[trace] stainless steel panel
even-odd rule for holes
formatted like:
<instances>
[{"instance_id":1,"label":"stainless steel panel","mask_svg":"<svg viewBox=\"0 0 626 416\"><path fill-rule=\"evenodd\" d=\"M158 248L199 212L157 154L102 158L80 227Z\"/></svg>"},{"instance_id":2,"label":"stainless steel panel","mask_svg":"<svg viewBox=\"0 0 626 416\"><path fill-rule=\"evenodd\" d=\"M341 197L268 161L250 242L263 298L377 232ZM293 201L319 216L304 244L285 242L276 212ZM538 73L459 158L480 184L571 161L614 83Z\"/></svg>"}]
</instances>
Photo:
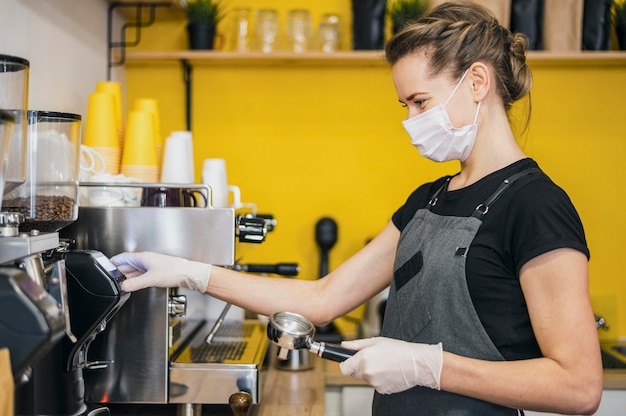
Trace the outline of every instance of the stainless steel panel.
<instances>
[{"instance_id":1,"label":"stainless steel panel","mask_svg":"<svg viewBox=\"0 0 626 416\"><path fill-rule=\"evenodd\" d=\"M13 260L19 259L36 253L40 253L48 250L55 249L59 246L59 234L55 232L56 233L46 233L37 235L23 234L13 237L1 237L0 264Z\"/></svg>"},{"instance_id":2,"label":"stainless steel panel","mask_svg":"<svg viewBox=\"0 0 626 416\"><path fill-rule=\"evenodd\" d=\"M235 246L235 212L232 208L124 207L80 207L77 221L62 230L60 236L75 239L79 249L92 249L100 251L109 257L124 251L154 251L218 265L233 265Z\"/></svg>"},{"instance_id":3,"label":"stainless steel panel","mask_svg":"<svg viewBox=\"0 0 626 416\"><path fill-rule=\"evenodd\" d=\"M227 404L231 395L240 391L246 391L252 395L253 403L259 403L261 387L260 382L260 367L252 364L248 365L240 364L231 365L225 364L199 364L195 366L191 365L184 367L172 367L170 371L170 403Z\"/></svg>"},{"instance_id":4,"label":"stainless steel panel","mask_svg":"<svg viewBox=\"0 0 626 416\"><path fill-rule=\"evenodd\" d=\"M96 337L89 349L88 360L110 362L106 369L84 369L87 403L168 403L168 364L169 356L167 330L168 326L168 290L161 288L151 288L134 292L109 325L107 329Z\"/></svg>"}]
</instances>

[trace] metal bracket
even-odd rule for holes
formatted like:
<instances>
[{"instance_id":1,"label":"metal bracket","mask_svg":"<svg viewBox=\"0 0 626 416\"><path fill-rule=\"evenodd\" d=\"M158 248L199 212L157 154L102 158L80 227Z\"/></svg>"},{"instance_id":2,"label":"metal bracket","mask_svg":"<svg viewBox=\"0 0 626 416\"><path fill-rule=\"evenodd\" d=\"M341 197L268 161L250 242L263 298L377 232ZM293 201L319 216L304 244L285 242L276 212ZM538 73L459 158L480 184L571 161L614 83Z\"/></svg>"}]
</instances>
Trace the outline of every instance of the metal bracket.
<instances>
[{"instance_id":1,"label":"metal bracket","mask_svg":"<svg viewBox=\"0 0 626 416\"><path fill-rule=\"evenodd\" d=\"M111 68L124 65L126 60L126 48L137 46L141 40L141 29L153 25L156 19L156 7L171 7L173 2L131 2L125 1L123 2L113 2L109 5L107 20L108 53L107 60L107 80L111 80ZM186 60L182 58L181 63L183 74L183 82L185 86L186 129L191 132L192 83L192 65ZM116 8L135 8L133 18L121 27L120 34L120 41L113 41L113 14ZM130 28L134 29L134 36L132 40L127 40L126 33ZM119 57L115 61L113 55L115 50L119 50ZM147 17L143 10L148 10Z\"/></svg>"},{"instance_id":2,"label":"metal bracket","mask_svg":"<svg viewBox=\"0 0 626 416\"><path fill-rule=\"evenodd\" d=\"M152 3L144 2L114 2L109 5L107 20L108 53L107 60L107 80L111 80L111 68L124 65L126 58L126 48L139 45L141 39L141 29L152 25L155 21L156 7L170 7L172 3L163 3L156 2ZM113 41L113 12L118 8L135 8L134 18L122 26L120 33L120 41ZM134 29L134 36L132 40L126 41L126 33L130 28ZM118 60L113 60L113 53L116 49L120 51L120 55ZM144 20L144 9L148 10L146 20Z\"/></svg>"},{"instance_id":3,"label":"metal bracket","mask_svg":"<svg viewBox=\"0 0 626 416\"><path fill-rule=\"evenodd\" d=\"M187 131L191 131L191 121L192 93L192 72L193 66L186 60L182 58L181 62L183 73L183 81L185 85L185 95L186 125Z\"/></svg>"}]
</instances>

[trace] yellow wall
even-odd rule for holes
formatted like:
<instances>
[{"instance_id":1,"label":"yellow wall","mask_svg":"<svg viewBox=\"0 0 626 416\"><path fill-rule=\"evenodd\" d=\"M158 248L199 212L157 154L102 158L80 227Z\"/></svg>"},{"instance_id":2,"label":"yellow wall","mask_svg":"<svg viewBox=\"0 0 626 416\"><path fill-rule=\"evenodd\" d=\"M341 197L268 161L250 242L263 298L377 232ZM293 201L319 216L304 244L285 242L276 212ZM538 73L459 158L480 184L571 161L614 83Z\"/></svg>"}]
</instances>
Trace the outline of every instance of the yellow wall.
<instances>
[{"instance_id":1,"label":"yellow wall","mask_svg":"<svg viewBox=\"0 0 626 416\"><path fill-rule=\"evenodd\" d=\"M391 215L418 184L458 170L457 163L437 164L422 159L410 143L400 123L406 112L398 104L388 68L261 66L235 65L224 67L196 65L193 71L193 130L195 150L196 178L199 182L202 160L211 157L226 158L229 182L242 188L242 200L256 203L260 211L274 214L279 225L263 244L245 250L243 262L299 262L302 278L317 278L319 255L314 238L314 223L323 216L332 216L339 224L339 241L330 254L331 269L357 251L389 221ZM544 170L569 193L583 220L592 254L590 265L591 291L596 312L605 315L612 329L602 337L626 336L626 274L620 261L626 227L624 180L620 168L626 148L624 97L626 93L626 62L618 66L544 64L531 62L534 72L532 123L521 140L528 155L536 159ZM185 129L184 88L180 64L174 63L151 66L128 64L126 72L126 106L139 96L159 99L163 133ZM183 22L165 21L145 30L139 49L163 50L185 48L186 40ZM349 21L349 1L318 1L312 12L315 20L322 12L337 11ZM284 22L286 7L276 0L263 3L281 10ZM291 7L314 7L306 2L290 2ZM341 327L348 331L355 329L344 322ZM226 21L220 31L228 33ZM233 7L243 2L231 1Z\"/></svg>"}]
</instances>

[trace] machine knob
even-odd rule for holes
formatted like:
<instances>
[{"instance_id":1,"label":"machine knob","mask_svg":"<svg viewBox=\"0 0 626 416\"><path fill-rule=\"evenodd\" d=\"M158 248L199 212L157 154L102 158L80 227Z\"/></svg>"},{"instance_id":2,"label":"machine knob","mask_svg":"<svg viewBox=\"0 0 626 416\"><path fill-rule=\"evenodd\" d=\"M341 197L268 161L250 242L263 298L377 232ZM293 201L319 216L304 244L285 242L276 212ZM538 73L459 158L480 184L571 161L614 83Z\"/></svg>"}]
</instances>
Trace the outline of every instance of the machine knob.
<instances>
[{"instance_id":1,"label":"machine knob","mask_svg":"<svg viewBox=\"0 0 626 416\"><path fill-rule=\"evenodd\" d=\"M247 416L252 403L252 397L249 393L243 392L233 393L229 398L229 404L234 416Z\"/></svg>"},{"instance_id":2,"label":"machine knob","mask_svg":"<svg viewBox=\"0 0 626 416\"><path fill-rule=\"evenodd\" d=\"M237 220L238 237L240 242L256 243L260 243L264 241L267 233L267 222L262 218L254 217L240 216Z\"/></svg>"},{"instance_id":3,"label":"machine knob","mask_svg":"<svg viewBox=\"0 0 626 416\"><path fill-rule=\"evenodd\" d=\"M277 225L277 221L272 214L257 214L256 217L261 218L264 220L267 226L267 232L272 232L276 226Z\"/></svg>"},{"instance_id":4,"label":"machine knob","mask_svg":"<svg viewBox=\"0 0 626 416\"><path fill-rule=\"evenodd\" d=\"M0 237L13 237L19 235L19 226L24 220L23 214L12 212L0 212Z\"/></svg>"},{"instance_id":5,"label":"machine knob","mask_svg":"<svg viewBox=\"0 0 626 416\"><path fill-rule=\"evenodd\" d=\"M176 295L170 297L168 305L168 312L171 317L184 317L186 314L187 299L185 295Z\"/></svg>"}]
</instances>

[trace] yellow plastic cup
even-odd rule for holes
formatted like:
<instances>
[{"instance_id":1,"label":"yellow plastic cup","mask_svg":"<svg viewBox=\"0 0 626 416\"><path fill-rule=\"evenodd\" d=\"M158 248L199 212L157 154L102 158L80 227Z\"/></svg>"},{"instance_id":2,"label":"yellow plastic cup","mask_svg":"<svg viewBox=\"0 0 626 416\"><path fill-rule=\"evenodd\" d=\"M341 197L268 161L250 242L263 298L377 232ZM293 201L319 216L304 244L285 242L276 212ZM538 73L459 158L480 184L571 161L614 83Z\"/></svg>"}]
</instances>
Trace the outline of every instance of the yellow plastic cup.
<instances>
[{"instance_id":1,"label":"yellow plastic cup","mask_svg":"<svg viewBox=\"0 0 626 416\"><path fill-rule=\"evenodd\" d=\"M122 155L122 166L127 165L158 166L155 141L153 113L143 111L131 111L128 115L124 147Z\"/></svg>"},{"instance_id":2,"label":"yellow plastic cup","mask_svg":"<svg viewBox=\"0 0 626 416\"><path fill-rule=\"evenodd\" d=\"M119 148L118 133L114 105L114 99L113 95L109 93L96 92L90 94L88 103L87 116L85 122L84 144L91 147L110 147Z\"/></svg>"},{"instance_id":3,"label":"yellow plastic cup","mask_svg":"<svg viewBox=\"0 0 626 416\"><path fill-rule=\"evenodd\" d=\"M123 111L123 107L122 90L121 83L112 81L101 81L96 84L96 92L106 92L112 94L114 98L115 111L115 115L116 119L119 138L120 142L119 144L120 148L123 148L124 124Z\"/></svg>"},{"instance_id":4,"label":"yellow plastic cup","mask_svg":"<svg viewBox=\"0 0 626 416\"><path fill-rule=\"evenodd\" d=\"M159 108L158 102L156 99L148 98L137 98L134 103L133 110L138 111L145 111L149 112L153 114L154 125L155 139L155 144L157 152L157 160L160 162L162 159L162 150L164 146L164 141L161 132L161 124Z\"/></svg>"}]
</instances>

